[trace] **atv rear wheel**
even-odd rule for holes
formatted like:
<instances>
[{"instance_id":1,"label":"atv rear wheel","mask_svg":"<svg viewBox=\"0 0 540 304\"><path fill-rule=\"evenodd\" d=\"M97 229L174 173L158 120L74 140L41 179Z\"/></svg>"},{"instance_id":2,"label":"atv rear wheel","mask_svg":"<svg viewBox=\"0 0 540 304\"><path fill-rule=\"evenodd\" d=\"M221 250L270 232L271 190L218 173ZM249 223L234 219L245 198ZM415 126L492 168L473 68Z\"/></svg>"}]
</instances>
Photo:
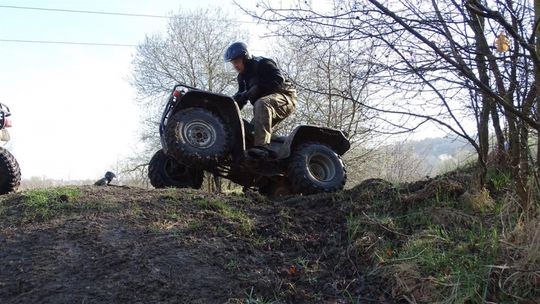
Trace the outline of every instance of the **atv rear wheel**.
<instances>
[{"instance_id":1,"label":"atv rear wheel","mask_svg":"<svg viewBox=\"0 0 540 304\"><path fill-rule=\"evenodd\" d=\"M346 170L341 159L331 148L326 145L318 143L308 143L299 146L294 151L289 164L289 171L288 176L296 192L304 194L312 194L324 192L334 192L343 189L347 178Z\"/></svg>"},{"instance_id":2,"label":"atv rear wheel","mask_svg":"<svg viewBox=\"0 0 540 304\"><path fill-rule=\"evenodd\" d=\"M16 191L20 184L21 178L20 168L15 158L9 151L2 147L0 147L0 194L5 194Z\"/></svg>"},{"instance_id":3,"label":"atv rear wheel","mask_svg":"<svg viewBox=\"0 0 540 304\"><path fill-rule=\"evenodd\" d=\"M171 154L178 159L185 159L197 162L219 161L227 156L230 150L230 132L223 122L221 118L206 109L198 108L190 108L177 111L169 120L166 127L166 136L168 148Z\"/></svg>"},{"instance_id":4,"label":"atv rear wheel","mask_svg":"<svg viewBox=\"0 0 540 304\"><path fill-rule=\"evenodd\" d=\"M149 162L148 176L152 185L156 188L164 188L168 187L183 188L190 188L199 189L203 182L204 172L199 169L187 166L179 162L174 158L165 154L162 150L158 150Z\"/></svg>"}]
</instances>

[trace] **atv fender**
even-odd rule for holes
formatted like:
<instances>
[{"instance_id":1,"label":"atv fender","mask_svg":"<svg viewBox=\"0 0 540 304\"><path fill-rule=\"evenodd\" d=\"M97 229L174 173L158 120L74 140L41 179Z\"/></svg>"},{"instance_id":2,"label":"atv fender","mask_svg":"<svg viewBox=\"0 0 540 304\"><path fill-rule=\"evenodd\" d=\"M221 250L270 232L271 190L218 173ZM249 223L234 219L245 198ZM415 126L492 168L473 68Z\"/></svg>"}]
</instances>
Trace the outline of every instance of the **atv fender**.
<instances>
[{"instance_id":1,"label":"atv fender","mask_svg":"<svg viewBox=\"0 0 540 304\"><path fill-rule=\"evenodd\" d=\"M233 156L242 155L245 150L244 133L244 128L242 123L240 110L237 104L230 96L203 91L198 90L196 91L188 91L174 107L171 112L171 115L182 109L189 108L204 108L214 113L222 118L227 126L229 126L232 136L232 148Z\"/></svg>"},{"instance_id":2,"label":"atv fender","mask_svg":"<svg viewBox=\"0 0 540 304\"><path fill-rule=\"evenodd\" d=\"M287 158L291 155L291 151L296 147L307 142L316 142L325 144L332 148L338 155L342 155L350 149L350 142L342 131L335 129L316 126L308 125L302 125L295 128L291 134L287 138L281 147L278 154L279 159Z\"/></svg>"}]
</instances>

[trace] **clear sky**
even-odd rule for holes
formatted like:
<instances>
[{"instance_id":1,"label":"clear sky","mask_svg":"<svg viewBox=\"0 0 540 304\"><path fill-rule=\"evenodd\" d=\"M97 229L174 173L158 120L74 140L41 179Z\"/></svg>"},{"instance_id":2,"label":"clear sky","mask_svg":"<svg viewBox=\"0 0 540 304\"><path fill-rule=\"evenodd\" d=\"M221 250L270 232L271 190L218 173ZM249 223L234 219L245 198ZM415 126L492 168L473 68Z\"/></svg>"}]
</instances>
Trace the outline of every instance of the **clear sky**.
<instances>
[{"instance_id":1,"label":"clear sky","mask_svg":"<svg viewBox=\"0 0 540 304\"><path fill-rule=\"evenodd\" d=\"M14 127L10 129L12 139L7 146L17 159L21 167L23 178L35 176L59 179L93 179L100 176L119 160L133 153L137 140L138 120L141 114L135 103L135 91L130 85L131 61L136 47L92 46L4 42L0 41L0 100L11 108ZM89 42L136 45L148 34L165 31L167 19L28 10L0 7L0 39ZM15 6L160 15L167 15L181 8L211 7L219 4L227 10L234 12L232 1L126 0L0 0L0 6Z\"/></svg>"},{"instance_id":2,"label":"clear sky","mask_svg":"<svg viewBox=\"0 0 540 304\"><path fill-rule=\"evenodd\" d=\"M0 0L0 101L11 107L14 126L10 130L12 140L6 145L20 163L23 179L35 176L66 180L93 179L100 177L118 162L135 153L138 140L138 121L144 114L135 104L136 90L130 86L131 63L135 50L135 46L102 46L6 42L1 40L18 40L80 42L132 45L140 43L146 35L165 31L168 19L21 9L6 7L10 6L155 15L168 15L181 9L209 8L219 5L228 13L229 18L244 21L252 21L249 16L242 15L231 0L219 1L211 0L22 0ZM251 32L250 43L253 51L258 55L265 55L267 41L258 37L265 32L265 26L246 22L245 27ZM252 0L238 0L243 6L252 7L256 2ZM316 3L325 7L329 4L321 0Z\"/></svg>"}]
</instances>

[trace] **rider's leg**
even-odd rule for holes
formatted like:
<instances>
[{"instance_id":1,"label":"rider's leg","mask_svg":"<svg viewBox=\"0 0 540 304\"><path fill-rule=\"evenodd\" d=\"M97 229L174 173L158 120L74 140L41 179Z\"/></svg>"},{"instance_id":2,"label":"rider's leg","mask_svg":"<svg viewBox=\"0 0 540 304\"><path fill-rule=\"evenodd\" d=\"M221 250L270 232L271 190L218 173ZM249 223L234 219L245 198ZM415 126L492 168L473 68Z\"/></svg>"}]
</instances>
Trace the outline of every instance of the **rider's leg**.
<instances>
[{"instance_id":1,"label":"rider's leg","mask_svg":"<svg viewBox=\"0 0 540 304\"><path fill-rule=\"evenodd\" d=\"M290 115L295 109L296 99L295 101L295 96L291 96L281 93L275 93L262 97L255 102L254 109L254 116L252 121L254 125L254 146L265 147L270 143L272 132L272 126L274 126Z\"/></svg>"}]
</instances>

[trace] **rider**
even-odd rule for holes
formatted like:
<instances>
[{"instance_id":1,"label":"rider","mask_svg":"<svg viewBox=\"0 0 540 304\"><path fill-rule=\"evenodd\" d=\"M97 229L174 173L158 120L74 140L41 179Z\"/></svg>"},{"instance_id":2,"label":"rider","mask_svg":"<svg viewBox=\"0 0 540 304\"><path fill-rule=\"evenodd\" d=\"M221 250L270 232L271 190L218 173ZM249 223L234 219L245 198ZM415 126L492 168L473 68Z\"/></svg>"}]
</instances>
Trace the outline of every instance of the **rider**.
<instances>
[{"instance_id":1,"label":"rider","mask_svg":"<svg viewBox=\"0 0 540 304\"><path fill-rule=\"evenodd\" d=\"M295 110L297 98L295 90L290 82L286 80L281 71L277 66L276 62L269 58L251 56L245 43L241 42L235 42L226 49L224 56L225 62L231 62L234 68L238 73L237 79L239 88L237 93L232 97L241 109L246 105L249 100L253 106L254 115L252 122L254 125L254 147L248 150L248 155L255 158L266 158L274 154L269 148L273 127L291 114Z\"/></svg>"}]
</instances>

